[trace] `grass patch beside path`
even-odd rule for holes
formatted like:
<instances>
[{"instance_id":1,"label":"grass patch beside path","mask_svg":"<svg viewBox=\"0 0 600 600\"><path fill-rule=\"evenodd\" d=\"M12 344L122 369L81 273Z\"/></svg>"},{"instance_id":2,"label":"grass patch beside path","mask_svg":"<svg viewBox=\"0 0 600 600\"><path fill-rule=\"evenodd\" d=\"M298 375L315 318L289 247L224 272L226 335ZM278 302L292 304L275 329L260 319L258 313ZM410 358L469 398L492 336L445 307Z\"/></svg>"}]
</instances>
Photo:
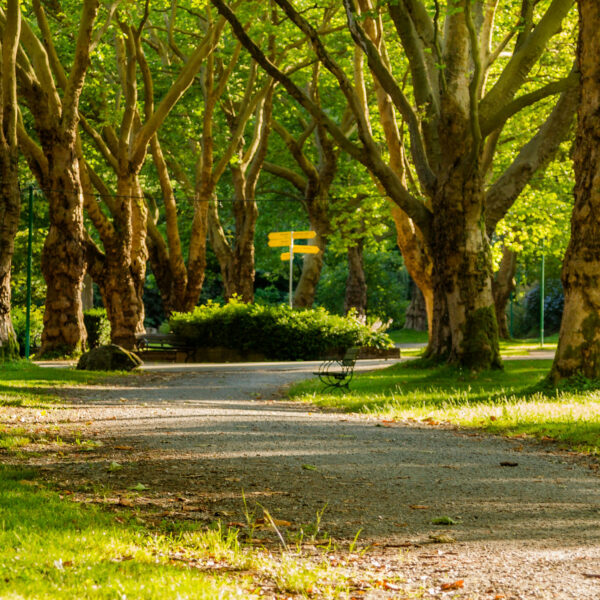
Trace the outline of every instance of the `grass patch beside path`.
<instances>
[{"instance_id":1,"label":"grass patch beside path","mask_svg":"<svg viewBox=\"0 0 600 600\"><path fill-rule=\"evenodd\" d=\"M504 371L494 371L475 374L465 373L448 366L422 369L408 363L399 363L389 368L355 376L349 393L335 392L322 394L322 385L316 380L299 383L291 388L290 395L293 399L314 403L318 406L371 415L386 421L403 420L414 420L430 424L449 423L464 427L481 429L510 436L533 437L544 440L554 440L576 451L596 454L600 453L600 390L594 389L584 392L565 391L544 393L531 391L534 385L542 381L551 366L551 360L519 360L505 362Z\"/></svg>"},{"instance_id":2,"label":"grass patch beside path","mask_svg":"<svg viewBox=\"0 0 600 600\"><path fill-rule=\"evenodd\" d=\"M42 367L27 361L23 360L8 363L0 364L0 406L39 407L44 404L56 403L57 399L55 392L61 388L85 384L89 385L99 383L111 377L124 375L120 372L95 372L66 368Z\"/></svg>"}]
</instances>

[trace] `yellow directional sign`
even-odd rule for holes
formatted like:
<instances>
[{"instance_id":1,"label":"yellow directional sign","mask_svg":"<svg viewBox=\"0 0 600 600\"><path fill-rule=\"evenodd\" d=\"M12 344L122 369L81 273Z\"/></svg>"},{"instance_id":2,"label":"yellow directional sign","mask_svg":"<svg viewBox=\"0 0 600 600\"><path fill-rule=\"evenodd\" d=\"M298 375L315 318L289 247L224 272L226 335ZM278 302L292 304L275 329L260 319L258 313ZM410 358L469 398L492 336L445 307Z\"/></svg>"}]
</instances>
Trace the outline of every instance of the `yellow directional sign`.
<instances>
[{"instance_id":1,"label":"yellow directional sign","mask_svg":"<svg viewBox=\"0 0 600 600\"><path fill-rule=\"evenodd\" d=\"M270 239L268 243L269 248L270 247L277 247L290 246L290 240L288 239Z\"/></svg>"},{"instance_id":2,"label":"yellow directional sign","mask_svg":"<svg viewBox=\"0 0 600 600\"><path fill-rule=\"evenodd\" d=\"M294 254L301 253L317 254L319 252L319 248L317 246L301 245L294 245ZM291 260L291 252L285 252L280 255L281 260Z\"/></svg>"},{"instance_id":3,"label":"yellow directional sign","mask_svg":"<svg viewBox=\"0 0 600 600\"><path fill-rule=\"evenodd\" d=\"M302 253L317 254L319 251L319 247L310 245L294 245L294 254L298 253Z\"/></svg>"},{"instance_id":4,"label":"yellow directional sign","mask_svg":"<svg viewBox=\"0 0 600 600\"><path fill-rule=\"evenodd\" d=\"M268 236L270 241L273 240L291 240L293 235L293 240L306 239L312 239L316 237L316 231L287 231L285 232L271 232Z\"/></svg>"}]
</instances>

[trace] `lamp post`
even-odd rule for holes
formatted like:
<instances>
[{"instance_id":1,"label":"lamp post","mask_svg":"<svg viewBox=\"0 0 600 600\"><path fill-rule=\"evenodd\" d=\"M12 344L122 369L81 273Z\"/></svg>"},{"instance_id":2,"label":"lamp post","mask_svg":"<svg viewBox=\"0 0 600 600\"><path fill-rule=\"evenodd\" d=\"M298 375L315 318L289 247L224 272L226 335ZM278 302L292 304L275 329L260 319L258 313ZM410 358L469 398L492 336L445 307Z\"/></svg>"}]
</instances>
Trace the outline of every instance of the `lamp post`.
<instances>
[{"instance_id":1,"label":"lamp post","mask_svg":"<svg viewBox=\"0 0 600 600\"><path fill-rule=\"evenodd\" d=\"M26 304L26 320L25 343L25 358L29 360L30 352L30 332L31 310L32 266L32 251L33 229L33 186L29 184L28 191L28 236L27 259L27 281Z\"/></svg>"}]
</instances>

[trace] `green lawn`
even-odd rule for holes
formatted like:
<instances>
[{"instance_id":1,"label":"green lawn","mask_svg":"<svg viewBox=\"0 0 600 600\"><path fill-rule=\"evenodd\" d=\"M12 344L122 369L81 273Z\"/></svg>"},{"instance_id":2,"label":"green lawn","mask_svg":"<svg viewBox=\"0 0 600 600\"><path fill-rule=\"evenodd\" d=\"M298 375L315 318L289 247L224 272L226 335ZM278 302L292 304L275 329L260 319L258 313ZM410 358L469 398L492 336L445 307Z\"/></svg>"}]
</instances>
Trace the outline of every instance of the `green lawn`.
<instances>
[{"instance_id":1,"label":"green lawn","mask_svg":"<svg viewBox=\"0 0 600 600\"><path fill-rule=\"evenodd\" d=\"M93 372L68 368L44 368L24 360L0 365L0 406L40 407L47 404L54 404L57 400L56 392L62 388L85 384L90 385L99 383L109 378L123 375L123 373L115 373Z\"/></svg>"},{"instance_id":2,"label":"green lawn","mask_svg":"<svg viewBox=\"0 0 600 600\"><path fill-rule=\"evenodd\" d=\"M540 340L532 338L524 339L500 340L500 347L502 356L528 355L535 356L535 352L541 350L556 350L558 339L558 333L545 337L543 346L540 345ZM403 344L427 344L428 340L428 333L424 332L403 329L387 332L394 343ZM423 349L417 348L404 348L402 351L402 356L407 357L415 357L421 355Z\"/></svg>"},{"instance_id":3,"label":"green lawn","mask_svg":"<svg viewBox=\"0 0 600 600\"><path fill-rule=\"evenodd\" d=\"M542 392L539 384L548 372L551 360L506 360L504 371L493 371L474 374L459 371L451 367L417 368L410 362L397 364L386 369L355 376L349 393L338 392L322 393L322 385L316 380L299 383L291 388L290 395L293 399L313 403L322 407L367 414L388 421L413 420L431 424L449 423L463 427L478 428L494 433L559 441L563 446L583 452L600 453L600 390L590 382L580 382L588 391Z\"/></svg>"}]
</instances>

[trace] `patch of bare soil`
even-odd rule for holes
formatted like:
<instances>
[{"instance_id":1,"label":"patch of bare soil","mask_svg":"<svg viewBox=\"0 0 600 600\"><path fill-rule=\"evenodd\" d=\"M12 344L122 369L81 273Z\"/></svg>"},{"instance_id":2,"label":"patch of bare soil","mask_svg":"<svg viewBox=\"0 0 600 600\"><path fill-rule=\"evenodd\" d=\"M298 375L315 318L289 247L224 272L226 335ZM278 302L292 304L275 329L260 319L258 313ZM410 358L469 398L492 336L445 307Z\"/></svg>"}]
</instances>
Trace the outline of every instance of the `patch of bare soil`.
<instances>
[{"instance_id":1,"label":"patch of bare soil","mask_svg":"<svg viewBox=\"0 0 600 600\"><path fill-rule=\"evenodd\" d=\"M404 590L419 590L424 598L547 599L596 599L600 597L600 500L597 473L586 464L559 453L552 447L412 424L389 424L355 416L327 413L281 400L283 385L310 375L315 365L293 363L282 365L244 365L202 366L179 373L167 372L148 373L116 385L75 390L68 404L47 411L1 408L0 422L30 429L36 441L20 459L38 466L47 477L77 501L99 503L116 512L133 510L149 527L175 527L183 520L207 523L217 519L240 530L247 542L274 547L280 544L279 533L289 545L299 544L309 553L324 543L340 550L330 560L349 561L372 574L381 571L381 586L357 589L356 597L403 597L404 593L384 584L401 575ZM362 554L347 553L357 535ZM266 508L276 526L262 511Z\"/></svg>"}]
</instances>

